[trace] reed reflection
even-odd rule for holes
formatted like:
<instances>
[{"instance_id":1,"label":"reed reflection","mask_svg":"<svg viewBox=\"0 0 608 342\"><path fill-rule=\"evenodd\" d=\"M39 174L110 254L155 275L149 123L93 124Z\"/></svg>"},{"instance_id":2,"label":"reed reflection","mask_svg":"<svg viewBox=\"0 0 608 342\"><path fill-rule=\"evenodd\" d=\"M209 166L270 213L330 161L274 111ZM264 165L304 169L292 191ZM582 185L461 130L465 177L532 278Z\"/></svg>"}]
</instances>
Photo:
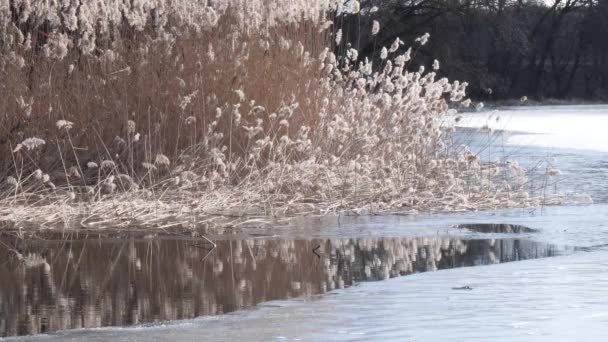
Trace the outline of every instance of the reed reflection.
<instances>
[{"instance_id":1,"label":"reed reflection","mask_svg":"<svg viewBox=\"0 0 608 342\"><path fill-rule=\"evenodd\" d=\"M507 239L495 240L465 240L449 236L390 238L284 240L247 239L218 241L216 249L203 240L175 237L157 237L153 239L92 237L55 240L19 239L12 235L2 234L0 241L0 336L33 334L68 329L129 325L222 314L265 301L320 294L333 289L348 287L359 281L385 279L410 273L550 256L558 253L557 247L524 240Z\"/></svg>"}]
</instances>

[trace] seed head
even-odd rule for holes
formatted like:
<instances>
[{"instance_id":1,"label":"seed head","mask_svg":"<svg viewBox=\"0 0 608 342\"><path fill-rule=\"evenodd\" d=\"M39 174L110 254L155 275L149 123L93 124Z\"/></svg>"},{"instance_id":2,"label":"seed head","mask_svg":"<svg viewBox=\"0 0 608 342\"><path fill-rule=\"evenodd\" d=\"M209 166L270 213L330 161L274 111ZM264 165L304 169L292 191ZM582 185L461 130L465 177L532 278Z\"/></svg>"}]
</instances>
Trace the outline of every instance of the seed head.
<instances>
[{"instance_id":1,"label":"seed head","mask_svg":"<svg viewBox=\"0 0 608 342\"><path fill-rule=\"evenodd\" d=\"M157 165L161 165L168 166L170 165L170 161L168 157L163 154L157 154L155 158L155 160L154 164Z\"/></svg>"},{"instance_id":2,"label":"seed head","mask_svg":"<svg viewBox=\"0 0 608 342\"><path fill-rule=\"evenodd\" d=\"M392 44L389 50L390 53L393 53L397 51L398 50L401 43L401 40L398 38L396 38L394 42Z\"/></svg>"},{"instance_id":3,"label":"seed head","mask_svg":"<svg viewBox=\"0 0 608 342\"><path fill-rule=\"evenodd\" d=\"M8 184L13 186L17 186L18 182L14 177L10 176L9 175L6 179L6 180Z\"/></svg>"},{"instance_id":4,"label":"seed head","mask_svg":"<svg viewBox=\"0 0 608 342\"><path fill-rule=\"evenodd\" d=\"M185 123L188 125L192 125L192 124L196 123L196 117L192 116L190 116L185 119Z\"/></svg>"},{"instance_id":5,"label":"seed head","mask_svg":"<svg viewBox=\"0 0 608 342\"><path fill-rule=\"evenodd\" d=\"M235 92L237 95L240 101L243 102L245 99L245 94L242 89L238 89L236 90L235 91Z\"/></svg>"},{"instance_id":6,"label":"seed head","mask_svg":"<svg viewBox=\"0 0 608 342\"><path fill-rule=\"evenodd\" d=\"M339 29L336 33L335 39L336 45L340 45L342 37L342 29Z\"/></svg>"},{"instance_id":7,"label":"seed head","mask_svg":"<svg viewBox=\"0 0 608 342\"><path fill-rule=\"evenodd\" d=\"M387 58L388 54L388 49L387 51L386 47L382 47L380 55L380 58L383 60Z\"/></svg>"},{"instance_id":8,"label":"seed head","mask_svg":"<svg viewBox=\"0 0 608 342\"><path fill-rule=\"evenodd\" d=\"M128 120L127 123L127 134L133 134L135 133L136 125L134 121L132 120Z\"/></svg>"},{"instance_id":9,"label":"seed head","mask_svg":"<svg viewBox=\"0 0 608 342\"><path fill-rule=\"evenodd\" d=\"M66 120L58 120L56 123L57 128L60 130L64 129L68 130L72 128L73 124L74 123Z\"/></svg>"},{"instance_id":10,"label":"seed head","mask_svg":"<svg viewBox=\"0 0 608 342\"><path fill-rule=\"evenodd\" d=\"M380 29L380 25L378 21L374 20L372 25L372 29L371 34L374 35L378 34Z\"/></svg>"},{"instance_id":11,"label":"seed head","mask_svg":"<svg viewBox=\"0 0 608 342\"><path fill-rule=\"evenodd\" d=\"M439 61L435 59L432 66L433 70L438 70L440 67Z\"/></svg>"},{"instance_id":12,"label":"seed head","mask_svg":"<svg viewBox=\"0 0 608 342\"><path fill-rule=\"evenodd\" d=\"M71 167L70 167L68 171L68 175L69 177L73 177L79 179L82 177L80 173L79 167L73 166Z\"/></svg>"},{"instance_id":13,"label":"seed head","mask_svg":"<svg viewBox=\"0 0 608 342\"><path fill-rule=\"evenodd\" d=\"M142 162L142 167L147 170L149 171L158 169L156 167L156 166L148 162Z\"/></svg>"},{"instance_id":14,"label":"seed head","mask_svg":"<svg viewBox=\"0 0 608 342\"><path fill-rule=\"evenodd\" d=\"M28 138L21 142L21 145L26 147L28 151L29 150L33 150L40 146L44 145L46 142L42 139L35 137L31 137L33 138Z\"/></svg>"},{"instance_id":15,"label":"seed head","mask_svg":"<svg viewBox=\"0 0 608 342\"><path fill-rule=\"evenodd\" d=\"M351 0L350 7L350 13L352 14L356 14L360 12L360 4L358 0Z\"/></svg>"},{"instance_id":16,"label":"seed head","mask_svg":"<svg viewBox=\"0 0 608 342\"><path fill-rule=\"evenodd\" d=\"M101 168L102 170L109 169L113 169L115 168L115 164L114 161L110 160L103 160L101 163Z\"/></svg>"},{"instance_id":17,"label":"seed head","mask_svg":"<svg viewBox=\"0 0 608 342\"><path fill-rule=\"evenodd\" d=\"M425 33L425 34L415 39L415 42L418 42L421 46L425 45L428 41L430 37L430 35L429 33Z\"/></svg>"}]
</instances>

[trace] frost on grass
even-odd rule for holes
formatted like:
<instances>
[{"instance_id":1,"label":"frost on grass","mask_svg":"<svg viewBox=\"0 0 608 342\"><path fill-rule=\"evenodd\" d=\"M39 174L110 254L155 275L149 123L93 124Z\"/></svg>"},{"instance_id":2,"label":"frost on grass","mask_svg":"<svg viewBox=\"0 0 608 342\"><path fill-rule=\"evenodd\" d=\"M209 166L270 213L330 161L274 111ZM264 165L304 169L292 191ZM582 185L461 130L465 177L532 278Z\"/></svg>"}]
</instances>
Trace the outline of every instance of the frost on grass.
<instances>
[{"instance_id":1,"label":"frost on grass","mask_svg":"<svg viewBox=\"0 0 608 342\"><path fill-rule=\"evenodd\" d=\"M90 226L91 221L152 224L167 220L192 220L212 214L288 216L297 213L321 213L349 210L359 213L392 210L461 210L528 205L538 203L528 192L528 173L515 162L485 161L453 139L455 109L472 104L466 97L467 83L438 77L439 61L413 69L411 58L431 39L429 34L421 35L410 48L399 38L365 56L353 48L339 17L373 15L374 10L362 10L359 1L310 1L248 0L192 1L147 0L116 6L108 0L35 3L25 0L20 8L0 6L0 71L7 82L0 83L0 114L0 125L10 132L5 146L1 146L2 200L0 219L13 221L72 222ZM381 25L371 19L363 34L377 35ZM547 177L558 178L559 172L547 169ZM38 170L41 177L22 177Z\"/></svg>"}]
</instances>

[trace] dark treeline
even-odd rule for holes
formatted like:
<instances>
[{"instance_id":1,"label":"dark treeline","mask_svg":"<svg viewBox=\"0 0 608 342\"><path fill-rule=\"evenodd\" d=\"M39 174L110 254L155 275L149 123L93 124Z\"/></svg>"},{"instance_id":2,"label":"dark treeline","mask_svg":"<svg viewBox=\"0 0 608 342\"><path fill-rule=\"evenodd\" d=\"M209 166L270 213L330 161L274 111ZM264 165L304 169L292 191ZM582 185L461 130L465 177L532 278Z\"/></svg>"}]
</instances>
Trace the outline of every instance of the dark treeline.
<instances>
[{"instance_id":1,"label":"dark treeline","mask_svg":"<svg viewBox=\"0 0 608 342\"><path fill-rule=\"evenodd\" d=\"M488 100L514 99L523 96L539 99L553 98L568 99L608 99L608 0L368 0L361 3L367 15L355 18L351 17L340 23L351 37L360 37L353 44L358 45L363 56L378 56L381 46L390 46L397 36L407 44L413 43L415 38L426 32L431 34L431 41L418 51L413 65L424 64L428 67L435 57L441 62L440 75L469 82L469 92L473 98ZM379 20L381 29L377 36L361 31L371 29L371 20ZM376 13L368 13L373 6L379 7Z\"/></svg>"}]
</instances>

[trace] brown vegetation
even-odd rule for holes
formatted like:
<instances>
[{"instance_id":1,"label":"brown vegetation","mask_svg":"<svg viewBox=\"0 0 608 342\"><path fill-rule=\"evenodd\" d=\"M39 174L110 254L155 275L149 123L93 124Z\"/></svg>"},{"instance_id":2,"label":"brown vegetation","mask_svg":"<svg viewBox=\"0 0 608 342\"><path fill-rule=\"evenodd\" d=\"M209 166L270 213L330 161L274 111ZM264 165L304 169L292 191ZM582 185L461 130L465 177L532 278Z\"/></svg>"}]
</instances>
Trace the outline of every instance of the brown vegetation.
<instances>
[{"instance_id":1,"label":"brown vegetation","mask_svg":"<svg viewBox=\"0 0 608 342\"><path fill-rule=\"evenodd\" d=\"M355 0L345 7L339 2L297 3L281 7L274 1L224 1L205 7L183 0L167 11L167 1L146 2L144 7L124 8L109 19L78 1L46 8L11 5L5 10L0 45L0 105L2 197L1 219L21 226L27 222L55 224L106 225L159 225L203 222L217 214L279 216L302 212L320 213L361 208L370 213L385 210L459 210L527 205L535 203L524 190L527 183L525 169L505 161L486 163L452 138L455 108L470 105L465 95L466 84L437 77L438 61L412 71L411 60L430 37L423 34L409 49L398 39L378 50L380 61L363 60L342 33L342 19L362 16ZM360 28L377 34L379 27Z\"/></svg>"}]
</instances>

